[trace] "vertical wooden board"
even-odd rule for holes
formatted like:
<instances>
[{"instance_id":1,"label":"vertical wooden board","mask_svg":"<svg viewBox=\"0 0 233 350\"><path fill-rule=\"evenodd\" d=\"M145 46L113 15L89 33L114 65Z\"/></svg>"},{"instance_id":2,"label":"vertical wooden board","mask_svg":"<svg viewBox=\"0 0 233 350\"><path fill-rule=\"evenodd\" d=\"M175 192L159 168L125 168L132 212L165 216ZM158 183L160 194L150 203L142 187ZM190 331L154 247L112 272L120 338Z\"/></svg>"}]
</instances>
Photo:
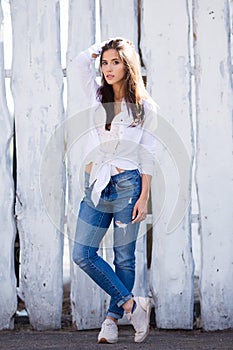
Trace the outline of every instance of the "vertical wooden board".
<instances>
[{"instance_id":1,"label":"vertical wooden board","mask_svg":"<svg viewBox=\"0 0 233 350\"><path fill-rule=\"evenodd\" d=\"M0 214L0 248L1 252L0 257L0 279L1 283L0 294L0 330L4 329L13 328L13 316L16 311L17 306L16 289L16 281L14 269L14 250L15 224L13 215L14 189L13 180L11 171L12 165L12 161L10 158L10 144L13 132L13 124L9 114L6 100L5 83L4 58L3 37L3 13L0 1L0 122L1 126L0 131L0 194L0 205L1 209Z\"/></svg>"},{"instance_id":2,"label":"vertical wooden board","mask_svg":"<svg viewBox=\"0 0 233 350\"><path fill-rule=\"evenodd\" d=\"M81 84L79 84L78 75L75 64L75 58L81 51L86 49L95 42L95 1L91 0L86 1L78 0L70 0L69 7L69 35L67 53L67 80L68 90L66 120L66 138L68 158L68 189L67 230L70 241L70 253L72 254L77 216L80 202L83 195L82 186L82 177L81 172L82 166L81 161L84 141L78 137L89 127L86 123L88 110L90 106L83 92ZM104 318L104 293L81 269L71 262L71 296L72 314L73 322L75 322L78 330L95 328L99 328Z\"/></svg>"},{"instance_id":3,"label":"vertical wooden board","mask_svg":"<svg viewBox=\"0 0 233 350\"><path fill-rule=\"evenodd\" d=\"M153 237L151 276L151 288L155 302L157 326L161 328L176 328L191 329L193 324L193 259L191 251L190 208L192 157L193 148L191 135L190 104L190 57L188 44L189 40L189 16L188 7L185 1L179 1L173 2L166 0L162 2L154 1L142 1L141 51L147 74L147 88L160 107L158 117L157 142L157 162L155 176L152 182ZM163 174L166 186L160 186L157 184L163 184L156 174ZM159 219L157 208L163 209Z\"/></svg>"},{"instance_id":4,"label":"vertical wooden board","mask_svg":"<svg viewBox=\"0 0 233 350\"><path fill-rule=\"evenodd\" d=\"M59 26L59 0L53 0L46 2L39 0L32 1L24 0L11 0L11 7L13 34L13 48L12 89L15 107L17 159L17 190L16 219L20 237L21 259L21 276L20 285L21 293L24 297L26 306L32 326L38 330L59 328L61 324L62 294L62 253L64 210L64 168L62 163L64 151L64 142L62 133L56 133L63 118L62 93L63 76L60 61Z\"/></svg>"},{"instance_id":5,"label":"vertical wooden board","mask_svg":"<svg viewBox=\"0 0 233 350\"><path fill-rule=\"evenodd\" d=\"M232 175L233 171L232 152L232 110L233 106L232 81L232 67L230 45L231 28L228 1L198 1L193 1L195 25L194 24L195 42L197 106L197 161L196 178L200 211L201 227L201 283L200 287L201 297L201 306L203 326L206 330L215 330L233 327L233 300L232 296L233 286L233 237L232 233L233 221L232 209L233 201Z\"/></svg>"},{"instance_id":6,"label":"vertical wooden board","mask_svg":"<svg viewBox=\"0 0 233 350\"><path fill-rule=\"evenodd\" d=\"M102 40L105 40L111 37L124 37L132 41L136 48L138 41L138 0L128 0L126 1L122 0L114 1L104 0L100 0L100 12L101 34Z\"/></svg>"},{"instance_id":7,"label":"vertical wooden board","mask_svg":"<svg viewBox=\"0 0 233 350\"><path fill-rule=\"evenodd\" d=\"M231 25L230 23L231 29L232 27L233 28L233 0L230 0L230 4L229 2L230 8L229 8L231 19L230 19L231 21ZM233 29L231 31L230 39L231 43L231 62L233 62Z\"/></svg>"},{"instance_id":8,"label":"vertical wooden board","mask_svg":"<svg viewBox=\"0 0 233 350\"><path fill-rule=\"evenodd\" d=\"M76 79L77 75L75 64L75 58L81 51L86 49L94 43L95 39L95 0L69 0L69 17L68 36L67 59L67 65L66 69L67 73L67 87L68 91L67 102L67 111L66 113L68 117L74 116L77 112L84 109L89 107L86 102L86 99L83 93L83 89L82 88Z\"/></svg>"}]
</instances>

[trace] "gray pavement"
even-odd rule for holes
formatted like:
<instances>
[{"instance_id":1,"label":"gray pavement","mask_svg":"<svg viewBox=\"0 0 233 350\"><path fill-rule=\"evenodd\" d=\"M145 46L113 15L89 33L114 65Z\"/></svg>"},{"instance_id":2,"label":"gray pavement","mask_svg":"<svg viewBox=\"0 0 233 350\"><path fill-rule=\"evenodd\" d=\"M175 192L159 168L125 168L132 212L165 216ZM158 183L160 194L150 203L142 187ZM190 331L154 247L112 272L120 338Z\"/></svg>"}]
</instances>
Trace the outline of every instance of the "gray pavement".
<instances>
[{"instance_id":1,"label":"gray pavement","mask_svg":"<svg viewBox=\"0 0 233 350\"><path fill-rule=\"evenodd\" d=\"M199 330L187 331L178 331L158 330L152 327L149 335L144 343L139 344L135 344L133 339L134 331L131 326L120 326L119 335L119 340L117 344L97 344L98 330L78 331L71 327L56 331L46 331L42 332L34 331L28 326L21 326L12 331L0 331L0 349L5 350L15 349L20 350L50 349L57 350L97 349L99 350L103 349L126 350L136 349L155 350L185 350L189 349L196 350L233 350L233 330L229 330L214 332L204 332Z\"/></svg>"}]
</instances>

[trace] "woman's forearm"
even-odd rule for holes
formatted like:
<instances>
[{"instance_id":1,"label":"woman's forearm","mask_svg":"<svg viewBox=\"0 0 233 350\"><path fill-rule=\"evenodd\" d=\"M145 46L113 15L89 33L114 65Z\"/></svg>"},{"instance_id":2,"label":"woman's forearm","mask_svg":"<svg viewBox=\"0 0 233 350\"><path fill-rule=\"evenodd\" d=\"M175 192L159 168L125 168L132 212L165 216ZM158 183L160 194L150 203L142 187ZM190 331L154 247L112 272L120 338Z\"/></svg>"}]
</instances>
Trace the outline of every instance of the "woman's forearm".
<instances>
[{"instance_id":1,"label":"woman's forearm","mask_svg":"<svg viewBox=\"0 0 233 350\"><path fill-rule=\"evenodd\" d=\"M142 188L140 196L140 198L142 198L146 200L150 199L149 198L150 188L151 184L152 176L147 174L142 174L142 178L141 176L142 182Z\"/></svg>"}]
</instances>

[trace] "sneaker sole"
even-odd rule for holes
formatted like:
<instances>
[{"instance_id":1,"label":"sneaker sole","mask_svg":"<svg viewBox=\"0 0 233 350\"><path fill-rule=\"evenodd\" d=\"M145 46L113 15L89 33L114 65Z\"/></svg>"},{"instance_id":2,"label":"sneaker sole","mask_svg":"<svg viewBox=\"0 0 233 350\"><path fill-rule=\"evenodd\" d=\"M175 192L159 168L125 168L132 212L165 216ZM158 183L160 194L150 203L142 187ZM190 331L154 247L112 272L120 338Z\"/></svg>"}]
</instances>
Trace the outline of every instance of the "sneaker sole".
<instances>
[{"instance_id":1,"label":"sneaker sole","mask_svg":"<svg viewBox=\"0 0 233 350\"><path fill-rule=\"evenodd\" d=\"M144 341L148 335L150 330L150 316L152 305L150 298L148 298L148 303L146 309L148 320L148 325L147 332L145 333L143 337L138 340L135 340L136 343L140 343Z\"/></svg>"},{"instance_id":2,"label":"sneaker sole","mask_svg":"<svg viewBox=\"0 0 233 350\"><path fill-rule=\"evenodd\" d=\"M112 339L114 340L108 340L105 338L100 338L98 341L98 343L111 344L117 343L117 340Z\"/></svg>"}]
</instances>

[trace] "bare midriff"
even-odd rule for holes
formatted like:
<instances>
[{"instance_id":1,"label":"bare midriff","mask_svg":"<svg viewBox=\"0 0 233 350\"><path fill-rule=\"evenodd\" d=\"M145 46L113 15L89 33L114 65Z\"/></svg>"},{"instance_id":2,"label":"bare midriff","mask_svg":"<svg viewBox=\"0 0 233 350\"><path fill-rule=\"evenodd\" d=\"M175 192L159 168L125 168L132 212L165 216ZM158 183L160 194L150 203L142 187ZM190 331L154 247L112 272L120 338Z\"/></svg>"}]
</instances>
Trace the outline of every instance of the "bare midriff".
<instances>
[{"instance_id":1,"label":"bare midriff","mask_svg":"<svg viewBox=\"0 0 233 350\"><path fill-rule=\"evenodd\" d=\"M92 169L93 163L94 162L91 162L87 164L85 168L85 172L89 174L90 174Z\"/></svg>"}]
</instances>

